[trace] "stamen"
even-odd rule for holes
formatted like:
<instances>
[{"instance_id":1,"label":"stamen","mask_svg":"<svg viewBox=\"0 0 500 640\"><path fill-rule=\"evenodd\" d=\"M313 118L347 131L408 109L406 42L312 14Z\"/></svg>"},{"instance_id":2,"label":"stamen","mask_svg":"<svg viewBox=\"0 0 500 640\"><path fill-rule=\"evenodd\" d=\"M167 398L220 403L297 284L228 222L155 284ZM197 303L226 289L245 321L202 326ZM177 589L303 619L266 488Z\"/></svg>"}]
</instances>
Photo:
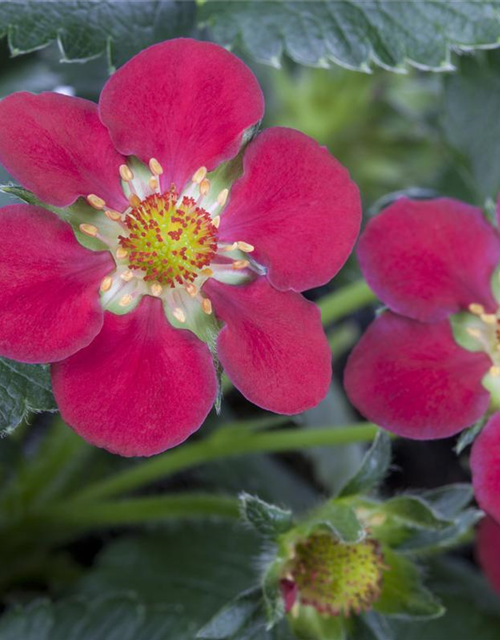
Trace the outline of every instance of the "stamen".
<instances>
[{"instance_id":1,"label":"stamen","mask_svg":"<svg viewBox=\"0 0 500 640\"><path fill-rule=\"evenodd\" d=\"M125 307L129 305L132 301L133 300L133 296L131 294L127 294L121 298L119 302L119 304L121 307Z\"/></svg>"},{"instance_id":2,"label":"stamen","mask_svg":"<svg viewBox=\"0 0 500 640\"><path fill-rule=\"evenodd\" d=\"M484 308L482 305L475 303L471 303L468 308L469 308L469 311L475 315L480 315L484 313Z\"/></svg>"},{"instance_id":3,"label":"stamen","mask_svg":"<svg viewBox=\"0 0 500 640\"><path fill-rule=\"evenodd\" d=\"M208 268L206 268L201 271L202 275L209 277L213 276L214 273L212 269Z\"/></svg>"},{"instance_id":4,"label":"stamen","mask_svg":"<svg viewBox=\"0 0 500 640\"><path fill-rule=\"evenodd\" d=\"M192 182L197 184L201 184L207 174L207 168L203 166L202 166L195 172L192 178Z\"/></svg>"},{"instance_id":5,"label":"stamen","mask_svg":"<svg viewBox=\"0 0 500 640\"><path fill-rule=\"evenodd\" d=\"M192 283L188 283L184 287L186 291L191 297L195 297L197 295L198 291L197 287L193 284Z\"/></svg>"},{"instance_id":6,"label":"stamen","mask_svg":"<svg viewBox=\"0 0 500 640\"><path fill-rule=\"evenodd\" d=\"M149 184L150 188L154 191L156 191L158 187L158 181L156 178L152 177L151 179L150 177Z\"/></svg>"},{"instance_id":7,"label":"stamen","mask_svg":"<svg viewBox=\"0 0 500 640\"><path fill-rule=\"evenodd\" d=\"M250 253L254 251L255 247L252 245L248 243L242 241L238 241L237 244L238 248L242 251L246 253Z\"/></svg>"},{"instance_id":8,"label":"stamen","mask_svg":"<svg viewBox=\"0 0 500 640\"><path fill-rule=\"evenodd\" d=\"M111 287L113 282L113 278L109 276L106 276L102 281L100 287L100 291L104 293L104 292L108 291Z\"/></svg>"},{"instance_id":9,"label":"stamen","mask_svg":"<svg viewBox=\"0 0 500 640\"><path fill-rule=\"evenodd\" d=\"M208 315L212 314L212 310L213 310L211 301L207 298L203 298L201 304L203 312Z\"/></svg>"},{"instance_id":10,"label":"stamen","mask_svg":"<svg viewBox=\"0 0 500 640\"><path fill-rule=\"evenodd\" d=\"M157 176L163 174L163 169L160 163L155 158L151 158L149 162L149 167L152 173Z\"/></svg>"},{"instance_id":11,"label":"stamen","mask_svg":"<svg viewBox=\"0 0 500 640\"><path fill-rule=\"evenodd\" d=\"M219 194L217 198L218 203L221 207L225 205L227 201L229 193L229 191L227 188L222 190Z\"/></svg>"},{"instance_id":12,"label":"stamen","mask_svg":"<svg viewBox=\"0 0 500 640\"><path fill-rule=\"evenodd\" d=\"M97 227L93 225L85 223L83 223L79 225L79 227L80 231L84 234L90 237L95 237L97 236L99 231Z\"/></svg>"},{"instance_id":13,"label":"stamen","mask_svg":"<svg viewBox=\"0 0 500 640\"><path fill-rule=\"evenodd\" d=\"M224 252L230 252L235 250L239 247L238 246L237 242L234 242L234 243L230 245L226 245L219 248L219 251Z\"/></svg>"},{"instance_id":14,"label":"stamen","mask_svg":"<svg viewBox=\"0 0 500 640\"><path fill-rule=\"evenodd\" d=\"M121 177L123 181L128 182L132 181L134 177L133 173L130 169L126 164L122 164L119 168L119 172Z\"/></svg>"},{"instance_id":15,"label":"stamen","mask_svg":"<svg viewBox=\"0 0 500 640\"><path fill-rule=\"evenodd\" d=\"M487 314L483 313L480 315L480 319L485 323L491 325L496 325L497 323L497 316L494 314Z\"/></svg>"},{"instance_id":16,"label":"stamen","mask_svg":"<svg viewBox=\"0 0 500 640\"><path fill-rule=\"evenodd\" d=\"M120 278L126 282L127 282L131 281L134 277L134 273L130 270L126 270L121 274Z\"/></svg>"},{"instance_id":17,"label":"stamen","mask_svg":"<svg viewBox=\"0 0 500 640\"><path fill-rule=\"evenodd\" d=\"M141 200L138 195L134 193L135 194L131 194L128 199L131 206L135 208L141 205Z\"/></svg>"},{"instance_id":18,"label":"stamen","mask_svg":"<svg viewBox=\"0 0 500 640\"><path fill-rule=\"evenodd\" d=\"M237 260L232 263L232 268L236 270L241 270L247 268L250 264L248 260Z\"/></svg>"},{"instance_id":19,"label":"stamen","mask_svg":"<svg viewBox=\"0 0 500 640\"><path fill-rule=\"evenodd\" d=\"M128 251L125 249L121 247L119 247L116 252L116 257L119 259L123 259L127 257L128 255Z\"/></svg>"},{"instance_id":20,"label":"stamen","mask_svg":"<svg viewBox=\"0 0 500 640\"><path fill-rule=\"evenodd\" d=\"M185 323L186 319L186 317L182 309L178 307L173 310L173 315L179 322L184 323Z\"/></svg>"},{"instance_id":21,"label":"stamen","mask_svg":"<svg viewBox=\"0 0 500 640\"><path fill-rule=\"evenodd\" d=\"M159 283L155 283L151 285L151 291L153 296L158 297L162 294L163 288Z\"/></svg>"},{"instance_id":22,"label":"stamen","mask_svg":"<svg viewBox=\"0 0 500 640\"><path fill-rule=\"evenodd\" d=\"M104 212L105 214L110 220L115 221L121 221L121 215L119 212L112 210L105 210Z\"/></svg>"},{"instance_id":23,"label":"stamen","mask_svg":"<svg viewBox=\"0 0 500 640\"><path fill-rule=\"evenodd\" d=\"M500 367L495 365L491 367L490 366L489 373L494 377L500 377Z\"/></svg>"},{"instance_id":24,"label":"stamen","mask_svg":"<svg viewBox=\"0 0 500 640\"><path fill-rule=\"evenodd\" d=\"M212 219L212 224L215 228L219 228L220 222L220 217L218 214L216 217Z\"/></svg>"},{"instance_id":25,"label":"stamen","mask_svg":"<svg viewBox=\"0 0 500 640\"><path fill-rule=\"evenodd\" d=\"M100 210L104 208L106 203L103 199L94 194L91 194L87 196L87 202L94 208L98 210Z\"/></svg>"},{"instance_id":26,"label":"stamen","mask_svg":"<svg viewBox=\"0 0 500 640\"><path fill-rule=\"evenodd\" d=\"M207 195L210 189L210 181L206 178L201 181L200 186L200 188L199 186L201 196L203 196Z\"/></svg>"}]
</instances>

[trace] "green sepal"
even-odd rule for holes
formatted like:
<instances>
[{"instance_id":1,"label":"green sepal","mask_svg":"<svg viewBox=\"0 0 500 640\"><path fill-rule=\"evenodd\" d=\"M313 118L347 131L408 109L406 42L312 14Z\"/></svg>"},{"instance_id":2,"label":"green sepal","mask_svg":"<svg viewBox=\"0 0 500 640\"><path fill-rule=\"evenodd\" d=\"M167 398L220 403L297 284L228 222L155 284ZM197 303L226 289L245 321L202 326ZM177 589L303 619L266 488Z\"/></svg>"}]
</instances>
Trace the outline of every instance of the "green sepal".
<instances>
[{"instance_id":1,"label":"green sepal","mask_svg":"<svg viewBox=\"0 0 500 640\"><path fill-rule=\"evenodd\" d=\"M413 562L387 547L383 547L382 551L387 568L383 574L383 584L381 596L373 605L373 609L379 613L405 619L429 619L438 617L444 614L445 610L440 603L427 588L423 586L419 571Z\"/></svg>"},{"instance_id":2,"label":"green sepal","mask_svg":"<svg viewBox=\"0 0 500 640\"><path fill-rule=\"evenodd\" d=\"M285 605L280 586L280 581L282 577L283 563L281 559L277 559L268 566L265 571L261 583L264 607L267 623L266 628L270 631L285 615Z\"/></svg>"},{"instance_id":3,"label":"green sepal","mask_svg":"<svg viewBox=\"0 0 500 640\"><path fill-rule=\"evenodd\" d=\"M460 435L454 448L455 454L460 455L463 451L463 450L473 443L484 427L487 421L487 417L483 417L471 427L463 431Z\"/></svg>"},{"instance_id":4,"label":"green sepal","mask_svg":"<svg viewBox=\"0 0 500 640\"><path fill-rule=\"evenodd\" d=\"M294 523L293 515L291 511L267 503L256 497L243 492L240 496L240 511L242 519L264 537L274 539L283 534L287 533L293 527Z\"/></svg>"},{"instance_id":5,"label":"green sepal","mask_svg":"<svg viewBox=\"0 0 500 640\"><path fill-rule=\"evenodd\" d=\"M454 523L452 521L444 517L430 504L422 497L418 496L402 495L391 499L381 504L381 511L408 526L418 529L442 530Z\"/></svg>"},{"instance_id":6,"label":"green sepal","mask_svg":"<svg viewBox=\"0 0 500 640\"><path fill-rule=\"evenodd\" d=\"M342 617L324 616L318 613L313 607L307 606L301 606L296 616L289 614L287 617L291 628L297 640L347 640L348 636L347 633L346 620Z\"/></svg>"},{"instance_id":7,"label":"green sepal","mask_svg":"<svg viewBox=\"0 0 500 640\"><path fill-rule=\"evenodd\" d=\"M383 480L389 468L391 460L391 445L390 438L386 432L380 430L375 438L372 445L363 459L359 468L355 474L345 485L341 490L339 496L342 497L364 493L376 489Z\"/></svg>"},{"instance_id":8,"label":"green sepal","mask_svg":"<svg viewBox=\"0 0 500 640\"><path fill-rule=\"evenodd\" d=\"M351 506L330 501L323 505L309 517L302 521L300 525L293 530L297 538L303 538L308 537L313 533L319 529L328 530L342 543L351 544L362 541L366 536L366 531L357 516L354 510Z\"/></svg>"}]
</instances>

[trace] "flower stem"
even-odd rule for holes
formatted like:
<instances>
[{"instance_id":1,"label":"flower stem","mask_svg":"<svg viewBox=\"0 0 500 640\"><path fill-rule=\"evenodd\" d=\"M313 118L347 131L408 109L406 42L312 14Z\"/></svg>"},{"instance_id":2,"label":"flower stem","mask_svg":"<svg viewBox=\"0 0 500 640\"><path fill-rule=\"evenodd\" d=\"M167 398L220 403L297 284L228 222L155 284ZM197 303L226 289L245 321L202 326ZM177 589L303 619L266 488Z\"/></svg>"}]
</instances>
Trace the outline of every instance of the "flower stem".
<instances>
[{"instance_id":1,"label":"flower stem","mask_svg":"<svg viewBox=\"0 0 500 640\"><path fill-rule=\"evenodd\" d=\"M318 427L309 429L291 428L263 432L255 429L235 429L235 425L228 425L219 429L207 439L182 446L172 451L143 462L138 465L119 472L108 478L89 485L80 492L72 497L72 502L107 498L140 488L148 484L178 472L206 462L251 453L265 453L299 450L319 446L333 446L367 441L371 441L377 433L377 426L367 423L359 423L340 427Z\"/></svg>"},{"instance_id":2,"label":"flower stem","mask_svg":"<svg viewBox=\"0 0 500 640\"><path fill-rule=\"evenodd\" d=\"M376 297L364 280L358 280L337 290L323 297L318 301L318 305L321 311L321 318L324 326L332 322L343 318L351 313L376 301Z\"/></svg>"},{"instance_id":3,"label":"flower stem","mask_svg":"<svg viewBox=\"0 0 500 640\"><path fill-rule=\"evenodd\" d=\"M215 516L224 518L237 519L239 514L237 499L232 497L198 493L185 493L177 495L165 495L141 497L122 500L115 500L87 503L83 510L80 504L68 501L62 504L58 504L43 511L43 518L60 527L67 528L71 531L76 529L80 535L83 530L99 527L120 526L162 521L170 519L205 517Z\"/></svg>"}]
</instances>

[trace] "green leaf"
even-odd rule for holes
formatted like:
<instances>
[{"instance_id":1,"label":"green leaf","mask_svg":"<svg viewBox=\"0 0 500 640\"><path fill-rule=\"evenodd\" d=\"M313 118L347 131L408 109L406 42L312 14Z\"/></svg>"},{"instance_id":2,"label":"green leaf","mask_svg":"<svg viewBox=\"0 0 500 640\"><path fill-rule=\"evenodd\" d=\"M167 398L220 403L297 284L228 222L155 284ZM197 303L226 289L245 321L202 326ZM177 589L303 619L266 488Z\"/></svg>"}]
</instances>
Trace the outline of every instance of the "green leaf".
<instances>
[{"instance_id":1,"label":"green leaf","mask_svg":"<svg viewBox=\"0 0 500 640\"><path fill-rule=\"evenodd\" d=\"M207 24L214 39L225 46L231 46L239 41L255 60L279 67L283 52L299 64L318 66L329 66L333 63L366 72L373 64L392 70L402 70L410 65L427 70L452 70L450 51L497 44L500 36L500 22L496 2L410 1L373 0L315 1L290 2L281 0L263 3L250 0L235 2L221 2L209 0L200 7L201 19Z\"/></svg>"},{"instance_id":2,"label":"green leaf","mask_svg":"<svg viewBox=\"0 0 500 640\"><path fill-rule=\"evenodd\" d=\"M500 122L498 118L500 107L500 75L497 70L500 60L500 52L492 52L477 59L466 57L460 63L459 72L446 78L443 103L442 122L446 138L451 147L461 155L466 173L480 203L490 196L495 200L500 189L500 173L498 169L500 162Z\"/></svg>"},{"instance_id":3,"label":"green leaf","mask_svg":"<svg viewBox=\"0 0 500 640\"><path fill-rule=\"evenodd\" d=\"M15 362L4 358L0 358L0 432L9 433L23 421L30 412L55 411L57 410L51 387L50 374L48 367L41 365L33 365Z\"/></svg>"},{"instance_id":4,"label":"green leaf","mask_svg":"<svg viewBox=\"0 0 500 640\"><path fill-rule=\"evenodd\" d=\"M243 520L249 524L262 535L267 537L274 538L290 530L293 525L293 516L292 512L267 503L256 497L243 492L240 496L240 509Z\"/></svg>"},{"instance_id":5,"label":"green leaf","mask_svg":"<svg viewBox=\"0 0 500 640\"><path fill-rule=\"evenodd\" d=\"M238 596L232 601L223 607L210 621L199 630L196 637L206 640L240 640L243 633L251 627L255 627L255 622L262 627L263 625L263 616L259 615L262 605L262 594L260 588L254 588L243 593Z\"/></svg>"},{"instance_id":6,"label":"green leaf","mask_svg":"<svg viewBox=\"0 0 500 640\"><path fill-rule=\"evenodd\" d=\"M0 2L0 37L7 35L11 54L17 55L40 49L57 40L65 62L83 62L106 53L111 67L118 66L143 49L155 43L181 35L186 36L192 34L196 3L188 1L158 0L132 1L91 0L84 2L40 2L31 0L24 2Z\"/></svg>"},{"instance_id":7,"label":"green leaf","mask_svg":"<svg viewBox=\"0 0 500 640\"><path fill-rule=\"evenodd\" d=\"M82 599L70 600L55 604L47 601L42 601L23 608L12 609L0 621L0 637L4 640L158 640L172 640L175 636L177 622L175 612L159 606L146 607L131 595L115 595L96 599L91 601Z\"/></svg>"},{"instance_id":8,"label":"green leaf","mask_svg":"<svg viewBox=\"0 0 500 640\"><path fill-rule=\"evenodd\" d=\"M388 566L383 575L383 585L381 597L374 605L374 610L382 614L410 619L431 618L443 615L444 609L427 588L423 586L418 569L411 561L387 548L383 548L384 561Z\"/></svg>"},{"instance_id":9,"label":"green leaf","mask_svg":"<svg viewBox=\"0 0 500 640\"><path fill-rule=\"evenodd\" d=\"M383 431L379 431L371 447L365 456L358 471L354 475L341 490L340 496L347 496L355 494L364 493L376 488L382 481L387 473L391 459L391 443L388 434Z\"/></svg>"},{"instance_id":10,"label":"green leaf","mask_svg":"<svg viewBox=\"0 0 500 640\"><path fill-rule=\"evenodd\" d=\"M455 454L460 455L463 451L463 450L473 443L476 438L482 430L486 423L487 419L485 418L480 420L475 424L472 427L468 428L461 433L454 448Z\"/></svg>"}]
</instances>

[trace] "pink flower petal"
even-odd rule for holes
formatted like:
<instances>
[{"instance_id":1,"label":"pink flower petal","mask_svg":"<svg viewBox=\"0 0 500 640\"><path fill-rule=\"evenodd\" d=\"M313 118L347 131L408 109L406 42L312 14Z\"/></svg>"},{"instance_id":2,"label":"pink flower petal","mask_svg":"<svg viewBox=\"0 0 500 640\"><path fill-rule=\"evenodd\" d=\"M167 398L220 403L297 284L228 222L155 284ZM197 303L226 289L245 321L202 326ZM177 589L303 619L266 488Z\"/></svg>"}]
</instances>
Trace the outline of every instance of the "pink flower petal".
<instances>
[{"instance_id":1,"label":"pink flower petal","mask_svg":"<svg viewBox=\"0 0 500 640\"><path fill-rule=\"evenodd\" d=\"M146 163L154 156L164 168L163 184L167 189L172 182L180 189L199 167L205 166L212 171L220 162L237 155L244 131L261 119L264 109L263 95L254 75L238 58L215 44L187 39L177 39L152 46L134 57L113 75L103 89L100 101L100 112L102 120L109 129L116 146L123 154L139 156Z\"/></svg>"},{"instance_id":2,"label":"pink flower petal","mask_svg":"<svg viewBox=\"0 0 500 640\"><path fill-rule=\"evenodd\" d=\"M53 389L63 418L80 435L92 444L124 456L150 456L180 444L201 426L212 406L217 392L217 383L213 363L208 348L189 331L173 329L165 317L161 301L146 296L135 311L122 316L106 313L102 331L90 346L67 360L52 366Z\"/></svg>"},{"instance_id":3,"label":"pink flower petal","mask_svg":"<svg viewBox=\"0 0 500 640\"><path fill-rule=\"evenodd\" d=\"M485 219L479 209L451 199L438 199L430 201L413 201L406 198L401 198L379 215L369 222L359 241L358 254L362 270L371 288L393 311L424 321L440 320L467 307L471 303L480 303L489 311L495 311L497 306L491 292L491 276L500 261L500 241L497 233Z\"/></svg>"},{"instance_id":4,"label":"pink flower petal","mask_svg":"<svg viewBox=\"0 0 500 640\"><path fill-rule=\"evenodd\" d=\"M481 508L491 514L500 523L500 413L495 413L490 419L475 441L472 449L470 461L476 498Z\"/></svg>"},{"instance_id":5,"label":"pink flower petal","mask_svg":"<svg viewBox=\"0 0 500 640\"><path fill-rule=\"evenodd\" d=\"M352 402L366 418L399 435L415 439L433 439L451 436L473 423L483 415L489 404L489 394L480 382L492 364L486 354L466 351L454 342L449 321L425 324L386 312L373 322L354 349L349 359L345 374L345 388Z\"/></svg>"},{"instance_id":6,"label":"pink flower petal","mask_svg":"<svg viewBox=\"0 0 500 640\"><path fill-rule=\"evenodd\" d=\"M276 291L264 278L260 278L245 286L228 286L212 280L205 285L204 290L212 300L216 314L225 324L218 337L217 345L219 358L226 372L234 384L248 400L265 409L284 414L295 414L317 405L326 395L331 379L331 352L321 325L319 311L316 306L297 293Z\"/></svg>"},{"instance_id":7,"label":"pink flower petal","mask_svg":"<svg viewBox=\"0 0 500 640\"><path fill-rule=\"evenodd\" d=\"M0 356L31 363L53 362L67 357L90 343L102 328L103 314L99 299L99 283L114 267L114 261L108 252L94 252L84 249L76 240L70 226L45 209L21 204L0 208Z\"/></svg>"},{"instance_id":8,"label":"pink flower petal","mask_svg":"<svg viewBox=\"0 0 500 640\"><path fill-rule=\"evenodd\" d=\"M122 191L119 176L119 166L125 160L115 150L107 131L99 119L96 105L90 101L49 92L38 95L23 92L14 94L0 101L0 163L25 187L31 190L44 202L57 206L71 205L80 196L86 196L92 193L102 197L110 207L121 210L127 203Z\"/></svg>"},{"instance_id":9,"label":"pink flower petal","mask_svg":"<svg viewBox=\"0 0 500 640\"><path fill-rule=\"evenodd\" d=\"M252 257L269 268L268 279L279 290L293 289L303 291L326 283L338 272L350 254L359 231L361 219L361 207L358 189L349 178L349 174L324 147L320 147L314 140L295 130L283 128L272 128L263 132L249 145L244 157L244 175L233 187L227 210L221 215L220 238L224 241L242 240L256 246Z\"/></svg>"},{"instance_id":10,"label":"pink flower petal","mask_svg":"<svg viewBox=\"0 0 500 640\"><path fill-rule=\"evenodd\" d=\"M492 587L500 594L500 526L491 516L486 516L480 523L477 531L476 548L476 555L479 563L484 573L488 579Z\"/></svg>"}]
</instances>

